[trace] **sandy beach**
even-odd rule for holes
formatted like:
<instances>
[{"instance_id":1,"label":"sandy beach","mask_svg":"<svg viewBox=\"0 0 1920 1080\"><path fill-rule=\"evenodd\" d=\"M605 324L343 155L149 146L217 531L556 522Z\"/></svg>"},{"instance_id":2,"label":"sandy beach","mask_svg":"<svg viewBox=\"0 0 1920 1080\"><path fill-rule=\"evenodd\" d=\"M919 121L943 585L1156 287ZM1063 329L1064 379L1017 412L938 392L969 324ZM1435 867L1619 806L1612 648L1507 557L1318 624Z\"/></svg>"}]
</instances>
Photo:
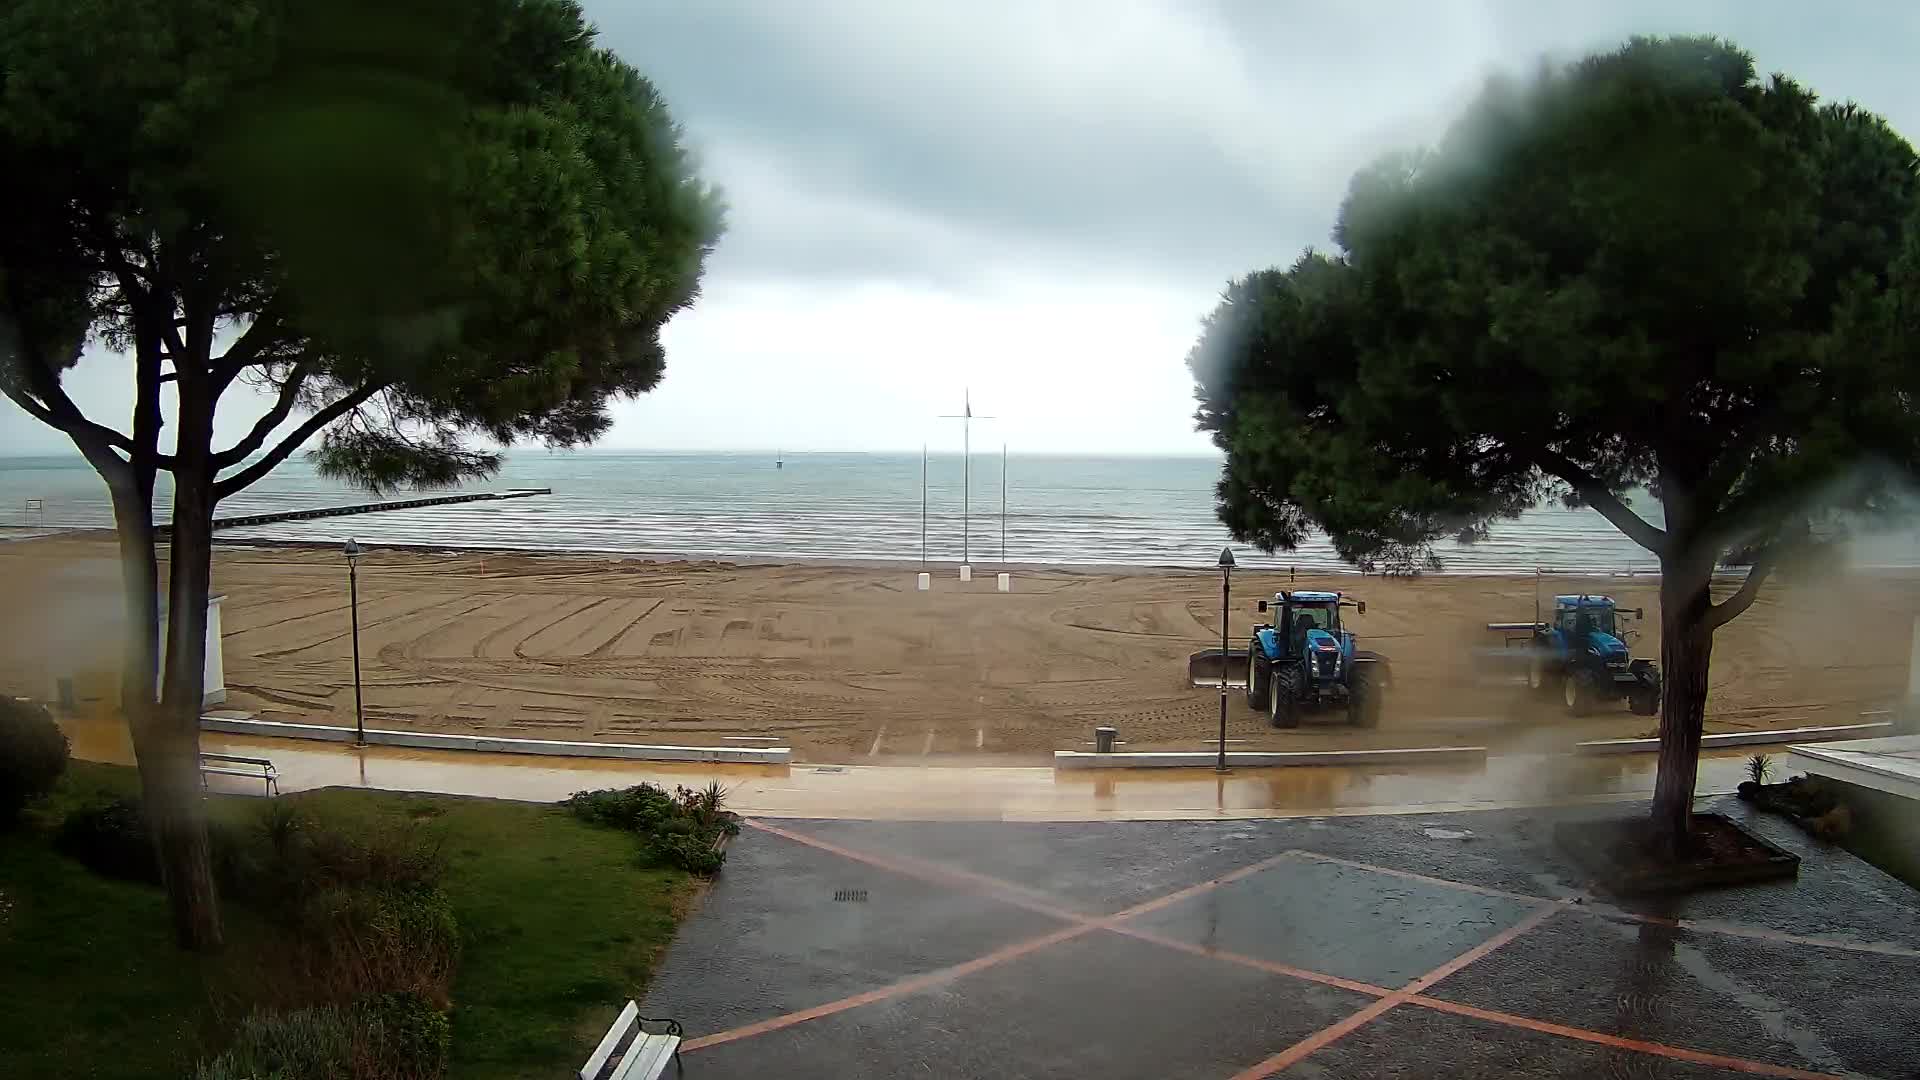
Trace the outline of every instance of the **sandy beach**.
<instances>
[{"instance_id":1,"label":"sandy beach","mask_svg":"<svg viewBox=\"0 0 1920 1080\"><path fill-rule=\"evenodd\" d=\"M915 566L753 565L585 557L377 550L360 567L362 672L368 726L610 741L793 746L797 760L823 762L1040 763L1049 751L1090 746L1093 726L1111 724L1131 749L1199 748L1216 734L1218 693L1187 686L1186 656L1219 641L1219 582L1216 575L1044 568L1015 569L1013 593L998 594L988 565L962 584L951 566L936 568L933 592L914 591ZM1581 739L1651 734L1657 721L1610 709L1580 720L1527 695L1485 659L1502 644L1483 623L1532 617L1535 579L1433 576L1414 580L1302 575L1294 586L1341 588L1369 601L1369 614L1349 617L1365 646L1390 656L1396 679L1379 729L1356 732L1339 713L1312 717L1297 731L1275 732L1234 693L1228 731L1237 748L1295 749L1473 744L1546 751ZM1714 732L1855 722L1904 692L1920 574L1863 572L1816 582L1780 582L1716 638L1708 729ZM215 589L224 595L227 707L276 721L352 723L353 693L345 566L334 549L220 547L215 554ZM109 709L118 587L112 542L100 536L67 536L0 544L9 601L0 617L7 690L44 697L55 673L77 670L89 708ZM1658 656L1657 582L1647 577L1546 578L1542 592L1604 592L1648 610L1633 652ZM1287 584L1284 574L1237 575L1231 637L1245 639L1257 598Z\"/></svg>"}]
</instances>

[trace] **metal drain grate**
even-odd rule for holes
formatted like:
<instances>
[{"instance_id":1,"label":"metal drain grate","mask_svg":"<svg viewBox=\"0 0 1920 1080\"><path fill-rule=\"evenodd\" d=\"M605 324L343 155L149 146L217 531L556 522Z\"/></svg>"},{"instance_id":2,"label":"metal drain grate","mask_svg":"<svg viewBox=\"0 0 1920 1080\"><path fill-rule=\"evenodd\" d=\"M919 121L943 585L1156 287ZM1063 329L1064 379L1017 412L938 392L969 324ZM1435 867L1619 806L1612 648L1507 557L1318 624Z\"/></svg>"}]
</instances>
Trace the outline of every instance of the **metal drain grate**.
<instances>
[{"instance_id":1,"label":"metal drain grate","mask_svg":"<svg viewBox=\"0 0 1920 1080\"><path fill-rule=\"evenodd\" d=\"M835 902L851 902L864 903L868 901L868 889L842 889L835 892L834 897Z\"/></svg>"}]
</instances>

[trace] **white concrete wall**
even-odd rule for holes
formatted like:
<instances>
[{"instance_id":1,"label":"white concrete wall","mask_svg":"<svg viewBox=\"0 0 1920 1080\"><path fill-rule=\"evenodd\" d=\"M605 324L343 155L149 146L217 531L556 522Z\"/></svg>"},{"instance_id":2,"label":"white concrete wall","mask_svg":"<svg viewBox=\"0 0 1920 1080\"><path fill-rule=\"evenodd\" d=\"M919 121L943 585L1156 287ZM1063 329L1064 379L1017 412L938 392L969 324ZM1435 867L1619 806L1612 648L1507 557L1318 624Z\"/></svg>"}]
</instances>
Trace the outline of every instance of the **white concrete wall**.
<instances>
[{"instance_id":1,"label":"white concrete wall","mask_svg":"<svg viewBox=\"0 0 1920 1080\"><path fill-rule=\"evenodd\" d=\"M758 764L790 764L790 747L708 747L541 740L415 731L368 729L364 733L368 744L421 748L559 756L613 758L636 760ZM203 731L277 738L290 738L351 743L357 734L352 727L256 720L249 717L202 716L200 726Z\"/></svg>"},{"instance_id":2,"label":"white concrete wall","mask_svg":"<svg viewBox=\"0 0 1920 1080\"><path fill-rule=\"evenodd\" d=\"M228 698L224 680L222 606L225 596L212 596L209 600L206 633L206 652L204 669L203 704L222 704Z\"/></svg>"},{"instance_id":3,"label":"white concrete wall","mask_svg":"<svg viewBox=\"0 0 1920 1080\"><path fill-rule=\"evenodd\" d=\"M203 705L223 704L228 697L224 681L224 664L222 648L223 636L221 612L224 596L217 595L209 597L206 628L206 652L203 670ZM166 613L163 609L160 616L159 633L159 661L161 670L156 683L156 698L161 692L166 661Z\"/></svg>"}]
</instances>

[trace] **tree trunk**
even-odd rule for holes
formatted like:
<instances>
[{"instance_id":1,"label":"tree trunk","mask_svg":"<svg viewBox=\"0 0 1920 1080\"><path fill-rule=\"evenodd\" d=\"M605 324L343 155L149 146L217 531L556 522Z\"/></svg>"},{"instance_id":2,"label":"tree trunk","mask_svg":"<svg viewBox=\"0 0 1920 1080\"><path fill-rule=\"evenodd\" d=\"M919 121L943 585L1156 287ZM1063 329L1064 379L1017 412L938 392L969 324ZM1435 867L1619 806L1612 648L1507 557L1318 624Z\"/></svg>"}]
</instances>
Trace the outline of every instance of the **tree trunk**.
<instances>
[{"instance_id":1,"label":"tree trunk","mask_svg":"<svg viewBox=\"0 0 1920 1080\"><path fill-rule=\"evenodd\" d=\"M211 583L211 524L214 505L211 468L212 402L206 398L205 379L183 378L180 383L180 426L175 457L165 669L160 704L148 745L139 751L148 820L180 943L191 950L218 947L222 936L217 894L212 872L203 801L198 781L199 719L204 700L207 612Z\"/></svg>"},{"instance_id":2,"label":"tree trunk","mask_svg":"<svg viewBox=\"0 0 1920 1080\"><path fill-rule=\"evenodd\" d=\"M136 747L136 757L145 726L151 722L159 688L158 659L159 621L157 568L152 520L151 479L143 488L134 481L120 481L110 485L119 549L127 621L124 628L120 680L121 705Z\"/></svg>"},{"instance_id":3,"label":"tree trunk","mask_svg":"<svg viewBox=\"0 0 1920 1080\"><path fill-rule=\"evenodd\" d=\"M1663 676L1658 771L1652 811L1655 844L1671 858L1678 858L1690 848L1692 810L1712 648L1712 632L1705 620L1711 601L1712 558L1691 554L1662 559L1661 604L1661 664Z\"/></svg>"}]
</instances>

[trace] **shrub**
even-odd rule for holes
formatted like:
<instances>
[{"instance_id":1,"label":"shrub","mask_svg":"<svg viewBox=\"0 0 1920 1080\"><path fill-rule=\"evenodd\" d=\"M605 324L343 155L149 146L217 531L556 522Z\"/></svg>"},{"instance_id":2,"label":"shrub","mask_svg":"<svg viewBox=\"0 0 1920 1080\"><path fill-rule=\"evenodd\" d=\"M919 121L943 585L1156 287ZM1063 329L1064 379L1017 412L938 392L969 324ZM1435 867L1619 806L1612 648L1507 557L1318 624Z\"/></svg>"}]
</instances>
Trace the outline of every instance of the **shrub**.
<instances>
[{"instance_id":1,"label":"shrub","mask_svg":"<svg viewBox=\"0 0 1920 1080\"><path fill-rule=\"evenodd\" d=\"M729 791L716 780L699 789L691 789L681 786L676 788L676 802L683 815L690 817L706 832L718 831L730 835L737 833L739 828L737 816L724 811L724 802Z\"/></svg>"},{"instance_id":2,"label":"shrub","mask_svg":"<svg viewBox=\"0 0 1920 1080\"><path fill-rule=\"evenodd\" d=\"M37 704L6 697L0 699L0 828L12 824L26 805L49 792L66 769L69 757L69 742L46 708Z\"/></svg>"},{"instance_id":3,"label":"shrub","mask_svg":"<svg viewBox=\"0 0 1920 1080\"><path fill-rule=\"evenodd\" d=\"M451 1034L449 1018L422 995L403 990L368 996L357 1005L372 1043L372 1055L381 1065L380 1077L392 1080L433 1080L445 1074L449 1054Z\"/></svg>"},{"instance_id":4,"label":"shrub","mask_svg":"<svg viewBox=\"0 0 1920 1080\"><path fill-rule=\"evenodd\" d=\"M710 874L718 871L724 863L724 852L715 850L712 840L690 833L675 833L643 838L640 862L641 866L675 866L693 873Z\"/></svg>"},{"instance_id":5,"label":"shrub","mask_svg":"<svg viewBox=\"0 0 1920 1080\"><path fill-rule=\"evenodd\" d=\"M1771 756L1761 753L1756 753L1747 759L1746 764L1748 773L1752 782L1759 785L1764 785L1771 771L1772 761Z\"/></svg>"},{"instance_id":6,"label":"shrub","mask_svg":"<svg viewBox=\"0 0 1920 1080\"><path fill-rule=\"evenodd\" d=\"M716 782L699 791L680 786L672 797L655 785L643 784L628 788L577 792L562 804L578 818L589 823L626 829L640 835L642 866L668 865L707 875L720 869L725 853L713 850L720 837L738 832L738 817L722 809L727 790Z\"/></svg>"},{"instance_id":7,"label":"shrub","mask_svg":"<svg viewBox=\"0 0 1920 1080\"><path fill-rule=\"evenodd\" d=\"M242 1021L231 1046L224 1053L197 1066L195 1080L439 1080L446 1072L451 1030L446 1016L417 994L389 993L368 996L348 1006L325 1005L282 1012L255 1012Z\"/></svg>"},{"instance_id":8,"label":"shrub","mask_svg":"<svg viewBox=\"0 0 1920 1080\"><path fill-rule=\"evenodd\" d=\"M287 957L295 970L293 984L304 995L330 1001L343 1001L387 991L411 991L438 1005L445 1005L459 951L458 925L446 896L436 891L383 891L335 887L309 897L299 908L294 924L299 944Z\"/></svg>"},{"instance_id":9,"label":"shrub","mask_svg":"<svg viewBox=\"0 0 1920 1080\"><path fill-rule=\"evenodd\" d=\"M576 792L562 804L578 818L589 823L644 832L655 831L678 814L680 808L666 792L655 785L643 783L629 788Z\"/></svg>"},{"instance_id":10,"label":"shrub","mask_svg":"<svg viewBox=\"0 0 1920 1080\"><path fill-rule=\"evenodd\" d=\"M324 820L294 802L269 801L251 821L220 828L214 836L215 871L227 896L264 912L284 927L289 945L265 958L251 977L253 1000L289 1007L327 1003L340 1004L391 991L410 991L435 1004L445 1005L459 951L459 930L449 902L437 886L446 869L440 835L401 821L377 826Z\"/></svg>"},{"instance_id":11,"label":"shrub","mask_svg":"<svg viewBox=\"0 0 1920 1080\"><path fill-rule=\"evenodd\" d=\"M304 898L339 888L392 892L433 891L443 876L447 865L438 834L427 834L412 826L396 824L369 829L350 829L317 819L290 803L269 800L251 829L233 829L221 836L233 849L220 854L216 867L226 888L234 895L282 915L293 916Z\"/></svg>"},{"instance_id":12,"label":"shrub","mask_svg":"<svg viewBox=\"0 0 1920 1080\"><path fill-rule=\"evenodd\" d=\"M331 1005L282 1013L254 1013L242 1021L233 1044L226 1052L198 1067L195 1080L332 1080L337 1077L369 1075L356 1067L356 1059L365 1060L364 1035L356 1029L355 1016Z\"/></svg>"},{"instance_id":13,"label":"shrub","mask_svg":"<svg viewBox=\"0 0 1920 1080\"><path fill-rule=\"evenodd\" d=\"M160 878L140 804L134 800L121 798L107 803L84 806L69 812L55 835L55 848L99 874L123 879L157 883Z\"/></svg>"}]
</instances>

